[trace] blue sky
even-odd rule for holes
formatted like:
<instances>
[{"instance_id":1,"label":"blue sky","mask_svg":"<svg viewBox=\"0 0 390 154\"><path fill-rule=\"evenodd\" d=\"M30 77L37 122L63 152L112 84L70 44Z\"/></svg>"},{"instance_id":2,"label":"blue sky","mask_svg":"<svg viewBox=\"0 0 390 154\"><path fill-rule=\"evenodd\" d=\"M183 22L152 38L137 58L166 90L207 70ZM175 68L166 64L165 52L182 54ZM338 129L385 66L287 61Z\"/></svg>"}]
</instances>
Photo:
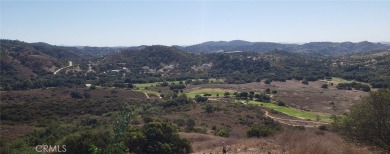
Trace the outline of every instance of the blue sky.
<instances>
[{"instance_id":1,"label":"blue sky","mask_svg":"<svg viewBox=\"0 0 390 154\"><path fill-rule=\"evenodd\" d=\"M61 45L117 46L148 45L158 44L167 45L190 45L207 41L232 40L238 39L259 42L263 41L270 42L287 42L294 43L299 42L328 41L337 42L350 41L354 42L365 41L390 41L390 1L259 1L145 1L44 1L5 1L1 0L1 38L22 40L28 42L46 42L50 44Z\"/></svg>"}]
</instances>

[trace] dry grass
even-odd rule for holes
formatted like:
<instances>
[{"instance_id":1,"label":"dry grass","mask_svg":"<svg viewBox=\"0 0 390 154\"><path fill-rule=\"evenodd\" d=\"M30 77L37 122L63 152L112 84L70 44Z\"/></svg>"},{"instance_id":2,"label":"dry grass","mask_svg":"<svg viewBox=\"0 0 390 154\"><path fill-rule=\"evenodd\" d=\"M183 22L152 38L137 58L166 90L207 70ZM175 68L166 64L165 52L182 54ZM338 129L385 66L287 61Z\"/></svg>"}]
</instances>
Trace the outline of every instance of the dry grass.
<instances>
[{"instance_id":1,"label":"dry grass","mask_svg":"<svg viewBox=\"0 0 390 154\"><path fill-rule=\"evenodd\" d=\"M222 153L222 142L225 142L229 149L229 153L253 153L260 154L264 153L266 154L270 153L275 154L342 154L368 154L374 152L365 147L360 147L347 142L335 133L327 132L323 135L317 135L314 133L317 129L303 131L301 130L286 130L277 135L265 138L245 138L241 139L233 138L222 138L209 135L205 135L192 133L188 134L181 134L181 137L190 139L195 153Z\"/></svg>"},{"instance_id":2,"label":"dry grass","mask_svg":"<svg viewBox=\"0 0 390 154\"><path fill-rule=\"evenodd\" d=\"M276 143L280 145L283 149L283 151L287 151L292 154L310 154L314 153L319 154L364 154L373 153L366 148L362 148L347 142L338 135L333 133L327 132L323 135L317 135L312 131L299 131L295 130L295 131L290 130L282 133L276 136L275 137Z\"/></svg>"},{"instance_id":3,"label":"dry grass","mask_svg":"<svg viewBox=\"0 0 390 154\"><path fill-rule=\"evenodd\" d=\"M6 125L0 125L0 137L3 141L10 142L23 136L27 134L32 132L34 129L34 127L33 126L21 125L16 125L12 126Z\"/></svg>"},{"instance_id":4,"label":"dry grass","mask_svg":"<svg viewBox=\"0 0 390 154\"><path fill-rule=\"evenodd\" d=\"M228 144L234 144L235 142L234 140L226 138L210 135L201 134L193 133L180 133L180 137L188 139L191 141L193 150L196 152L199 152L204 151L207 149L214 149L214 148L219 146L224 142Z\"/></svg>"}]
</instances>

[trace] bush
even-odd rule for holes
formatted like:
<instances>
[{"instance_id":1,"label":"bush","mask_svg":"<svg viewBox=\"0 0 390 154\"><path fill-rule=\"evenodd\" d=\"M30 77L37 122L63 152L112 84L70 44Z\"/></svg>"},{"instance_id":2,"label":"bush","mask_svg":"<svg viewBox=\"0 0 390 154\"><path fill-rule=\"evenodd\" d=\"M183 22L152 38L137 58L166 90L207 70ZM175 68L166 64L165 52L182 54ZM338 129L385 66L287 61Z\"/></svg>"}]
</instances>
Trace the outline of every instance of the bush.
<instances>
[{"instance_id":1,"label":"bush","mask_svg":"<svg viewBox=\"0 0 390 154\"><path fill-rule=\"evenodd\" d=\"M361 90L367 92L371 91L371 89L368 85L360 83L354 82L350 83L340 83L337 85L337 89L352 90L352 88L353 88L357 90Z\"/></svg>"},{"instance_id":2,"label":"bush","mask_svg":"<svg viewBox=\"0 0 390 154\"><path fill-rule=\"evenodd\" d=\"M129 152L140 153L188 153L192 152L191 144L190 144L189 140L185 139L181 139L178 134L177 127L171 123L155 122L151 122L144 125L143 128L131 127L129 131L129 136L126 142L127 148L131 151Z\"/></svg>"},{"instance_id":3,"label":"bush","mask_svg":"<svg viewBox=\"0 0 390 154\"><path fill-rule=\"evenodd\" d=\"M226 128L222 128L220 129L216 131L215 131L214 135L222 137L229 137L230 129Z\"/></svg>"},{"instance_id":4,"label":"bush","mask_svg":"<svg viewBox=\"0 0 390 154\"><path fill-rule=\"evenodd\" d=\"M207 104L205 108L206 113L212 113L215 109L215 107L210 104Z\"/></svg>"},{"instance_id":5,"label":"bush","mask_svg":"<svg viewBox=\"0 0 390 154\"><path fill-rule=\"evenodd\" d=\"M80 95L80 93L76 91L72 91L70 94L72 98L78 99L82 99L83 97L81 93Z\"/></svg>"},{"instance_id":6,"label":"bush","mask_svg":"<svg viewBox=\"0 0 390 154\"><path fill-rule=\"evenodd\" d=\"M277 105L280 106L285 106L285 103L281 101L278 101Z\"/></svg>"},{"instance_id":7,"label":"bush","mask_svg":"<svg viewBox=\"0 0 390 154\"><path fill-rule=\"evenodd\" d=\"M144 123L149 123L154 121L153 118L146 116L148 117L144 117L143 119Z\"/></svg>"},{"instance_id":8,"label":"bush","mask_svg":"<svg viewBox=\"0 0 390 154\"><path fill-rule=\"evenodd\" d=\"M390 151L390 134L390 89L385 90L379 90L370 93L370 95L354 106L352 107L351 112L344 117L333 117L334 122L333 125L340 133L344 135L353 141L369 145L378 147L388 152Z\"/></svg>"},{"instance_id":9,"label":"bush","mask_svg":"<svg viewBox=\"0 0 390 154\"><path fill-rule=\"evenodd\" d=\"M207 97L208 96L212 96L212 94L206 93L202 95Z\"/></svg>"},{"instance_id":10,"label":"bush","mask_svg":"<svg viewBox=\"0 0 390 154\"><path fill-rule=\"evenodd\" d=\"M271 92L272 91L268 88L266 88L265 92L266 94L270 94Z\"/></svg>"},{"instance_id":11,"label":"bush","mask_svg":"<svg viewBox=\"0 0 390 154\"><path fill-rule=\"evenodd\" d=\"M198 102L205 102L209 99L207 97L203 97L199 95L196 95L195 97L195 101Z\"/></svg>"},{"instance_id":12,"label":"bush","mask_svg":"<svg viewBox=\"0 0 390 154\"><path fill-rule=\"evenodd\" d=\"M323 84L321 87L321 88L328 89L328 84Z\"/></svg>"},{"instance_id":13,"label":"bush","mask_svg":"<svg viewBox=\"0 0 390 154\"><path fill-rule=\"evenodd\" d=\"M68 136L63 143L63 145L66 145L66 152L73 153L89 153L89 149L93 146L94 146L99 149L101 149L103 153L109 152L107 151L106 151L111 143L111 136L109 132L93 132L87 131L89 132L84 132L79 135L76 135Z\"/></svg>"},{"instance_id":14,"label":"bush","mask_svg":"<svg viewBox=\"0 0 390 154\"><path fill-rule=\"evenodd\" d=\"M326 133L324 131L318 130L314 132L316 133L314 134L319 135L324 135Z\"/></svg>"},{"instance_id":15,"label":"bush","mask_svg":"<svg viewBox=\"0 0 390 154\"><path fill-rule=\"evenodd\" d=\"M325 131L328 130L327 126L325 125L320 125L319 128L319 130Z\"/></svg>"},{"instance_id":16,"label":"bush","mask_svg":"<svg viewBox=\"0 0 390 154\"><path fill-rule=\"evenodd\" d=\"M247 132L247 136L250 137L266 137L272 134L272 130L271 129L267 127L254 126L250 128Z\"/></svg>"},{"instance_id":17,"label":"bush","mask_svg":"<svg viewBox=\"0 0 390 154\"><path fill-rule=\"evenodd\" d=\"M229 92L225 92L224 95L224 97L229 97L230 95L230 93Z\"/></svg>"}]
</instances>

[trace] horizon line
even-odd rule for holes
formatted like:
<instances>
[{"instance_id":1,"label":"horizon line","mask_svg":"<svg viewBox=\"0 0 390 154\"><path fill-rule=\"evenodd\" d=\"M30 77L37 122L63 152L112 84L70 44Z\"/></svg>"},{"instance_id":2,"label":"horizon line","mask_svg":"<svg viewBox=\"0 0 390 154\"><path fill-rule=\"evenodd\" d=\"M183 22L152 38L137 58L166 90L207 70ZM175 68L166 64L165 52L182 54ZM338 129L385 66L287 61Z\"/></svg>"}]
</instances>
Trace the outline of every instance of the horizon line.
<instances>
[{"instance_id":1,"label":"horizon line","mask_svg":"<svg viewBox=\"0 0 390 154\"><path fill-rule=\"evenodd\" d=\"M148 46L162 45L165 46L180 46L185 47L194 45L198 45L203 43L212 42L226 42L239 41L243 41L253 43L269 43L288 44L295 44L300 45L308 43L344 43L348 42L353 43L367 42L374 43L378 43L388 45L390 44L390 41L366 41L368 40L360 41L319 41L299 42L290 42L282 41L278 42L266 41L249 41L245 40L237 39L226 41L227 40L209 41L205 41L200 43L196 43L188 45L189 44L185 45L174 44L170 45L164 44L151 44L131 45L111 45L113 46L108 45L104 46L86 45L74 45L60 44L50 43L42 41L36 41L30 42L17 39L14 39L0 38L2 40L10 40L23 42L30 43L45 43L50 45L68 47L129 47Z\"/></svg>"}]
</instances>

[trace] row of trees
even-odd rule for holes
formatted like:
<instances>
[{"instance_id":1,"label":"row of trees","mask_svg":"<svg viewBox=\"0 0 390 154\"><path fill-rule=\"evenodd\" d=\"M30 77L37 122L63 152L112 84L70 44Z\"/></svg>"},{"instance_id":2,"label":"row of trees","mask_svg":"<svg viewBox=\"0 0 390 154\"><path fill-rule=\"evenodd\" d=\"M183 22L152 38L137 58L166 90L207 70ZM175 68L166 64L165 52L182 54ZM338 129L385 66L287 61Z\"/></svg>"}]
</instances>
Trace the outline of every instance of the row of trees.
<instances>
[{"instance_id":1,"label":"row of trees","mask_svg":"<svg viewBox=\"0 0 390 154\"><path fill-rule=\"evenodd\" d=\"M361 90L367 92L371 91L370 85L369 87L367 84L365 84L354 82L350 83L340 83L337 85L337 89L352 90L352 88L357 90Z\"/></svg>"}]
</instances>

